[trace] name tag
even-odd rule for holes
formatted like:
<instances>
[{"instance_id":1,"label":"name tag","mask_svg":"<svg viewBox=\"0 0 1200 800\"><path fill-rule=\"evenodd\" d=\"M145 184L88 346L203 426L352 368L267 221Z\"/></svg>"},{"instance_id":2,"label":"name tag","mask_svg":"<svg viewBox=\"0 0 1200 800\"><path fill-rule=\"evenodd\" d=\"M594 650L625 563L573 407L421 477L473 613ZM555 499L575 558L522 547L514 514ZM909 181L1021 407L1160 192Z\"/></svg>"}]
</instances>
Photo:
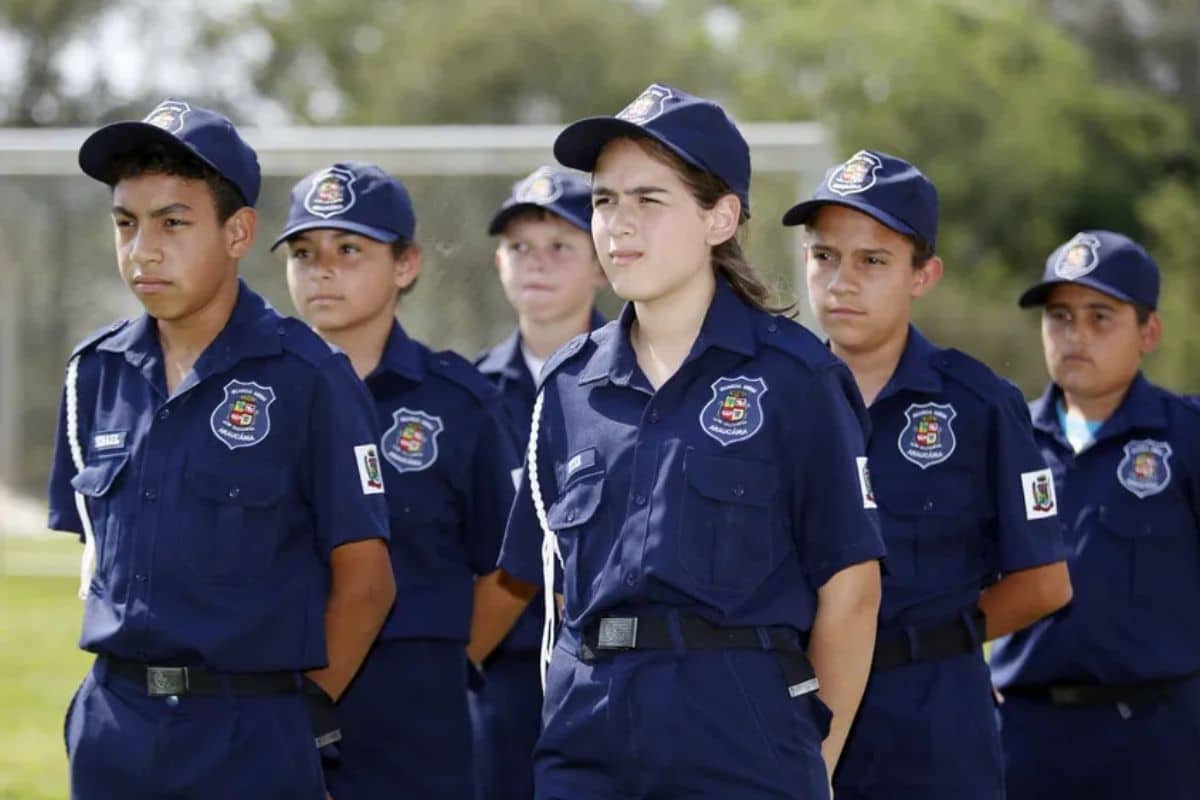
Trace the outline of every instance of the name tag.
<instances>
[{"instance_id":1,"label":"name tag","mask_svg":"<svg viewBox=\"0 0 1200 800\"><path fill-rule=\"evenodd\" d=\"M574 455L568 460L564 478L568 479L573 475L585 469L595 466L596 462L596 450L593 448L589 448Z\"/></svg>"},{"instance_id":2,"label":"name tag","mask_svg":"<svg viewBox=\"0 0 1200 800\"><path fill-rule=\"evenodd\" d=\"M127 431L107 431L94 433L92 437L92 452L101 455L114 452L120 452L126 450L127 435Z\"/></svg>"}]
</instances>

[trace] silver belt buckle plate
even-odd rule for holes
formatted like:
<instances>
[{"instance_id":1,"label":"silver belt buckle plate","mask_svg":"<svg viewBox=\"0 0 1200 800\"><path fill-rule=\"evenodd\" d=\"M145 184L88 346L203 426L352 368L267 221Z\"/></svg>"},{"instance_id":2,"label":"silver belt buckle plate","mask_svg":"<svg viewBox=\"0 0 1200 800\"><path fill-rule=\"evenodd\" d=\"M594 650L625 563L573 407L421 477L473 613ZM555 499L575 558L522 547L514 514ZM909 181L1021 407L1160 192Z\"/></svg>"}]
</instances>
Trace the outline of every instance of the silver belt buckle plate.
<instances>
[{"instance_id":1,"label":"silver belt buckle plate","mask_svg":"<svg viewBox=\"0 0 1200 800\"><path fill-rule=\"evenodd\" d=\"M188 688L187 671L186 667L147 667L147 691L149 696L156 696L177 695L186 693Z\"/></svg>"},{"instance_id":2,"label":"silver belt buckle plate","mask_svg":"<svg viewBox=\"0 0 1200 800\"><path fill-rule=\"evenodd\" d=\"M600 621L597 643L597 647L601 649L628 649L636 647L638 618L634 617L603 617Z\"/></svg>"}]
</instances>

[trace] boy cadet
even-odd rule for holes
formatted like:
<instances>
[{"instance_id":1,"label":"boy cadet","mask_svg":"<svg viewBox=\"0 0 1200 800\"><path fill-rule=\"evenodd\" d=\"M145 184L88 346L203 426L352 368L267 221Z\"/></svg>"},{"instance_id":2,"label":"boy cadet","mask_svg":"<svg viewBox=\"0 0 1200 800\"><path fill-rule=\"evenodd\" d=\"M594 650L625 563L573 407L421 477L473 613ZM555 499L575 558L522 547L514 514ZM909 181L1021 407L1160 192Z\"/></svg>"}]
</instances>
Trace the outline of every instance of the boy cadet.
<instances>
[{"instance_id":1,"label":"boy cadet","mask_svg":"<svg viewBox=\"0 0 1200 800\"><path fill-rule=\"evenodd\" d=\"M913 165L885 153L864 149L830 170L811 198L788 211L783 223L807 227L806 270L810 301L835 353L847 363L868 406L872 425L866 451L888 559L871 677L833 786L838 800L1001 800L1004 796L1000 739L982 642L1025 626L1067 603L1071 592L1051 492L1040 498L1033 487L1050 484L1020 393L975 358L930 343L910 321L914 301L935 289L944 268L936 253L938 201L934 184Z\"/></svg>"},{"instance_id":2,"label":"boy cadet","mask_svg":"<svg viewBox=\"0 0 1200 800\"><path fill-rule=\"evenodd\" d=\"M84 172L110 186L119 273L147 312L93 334L75 349L68 368L50 483L50 528L80 533L96 563L85 565L81 588L87 595L80 646L98 656L68 709L65 728L73 798L321 799L325 796L317 747L336 733L325 716L354 674L392 603L395 590L387 553L388 525L370 402L351 365L299 322L282 317L237 278L237 264L254 242L260 175L256 156L226 117L180 100L166 100L141 121L103 127L84 142L78 158Z\"/></svg>"},{"instance_id":3,"label":"boy cadet","mask_svg":"<svg viewBox=\"0 0 1200 800\"><path fill-rule=\"evenodd\" d=\"M1195 796L1200 779L1200 507L1200 410L1195 403L1151 384L1140 372L1141 359L1157 347L1163 328L1156 310L1160 280L1157 265L1142 247L1121 234L1091 229L1079 233L1050 254L1042 281L1020 296L1022 308L1042 306L1042 340L1051 385L1031 407L1036 438L1054 477L1075 592L1071 606L996 644L991 661L994 682L1006 699L1001 709L1010 796L1024 800L1100 800L1131 797L1162 800Z\"/></svg>"},{"instance_id":4,"label":"boy cadet","mask_svg":"<svg viewBox=\"0 0 1200 800\"><path fill-rule=\"evenodd\" d=\"M596 290L607 285L591 238L591 186L580 174L557 167L544 165L517 183L489 223L488 234L499 238L495 259L501 284L518 317L518 328L507 339L479 356L475 366L499 388L519 452L525 453L536 392L536 380L547 357L575 336L604 324L593 304ZM471 691L470 700L475 740L476 787L479 800L528 800L533 796L532 753L540 728L542 693L538 678L538 658L542 625L541 602L532 602L509 635L485 662L486 684Z\"/></svg>"}]
</instances>

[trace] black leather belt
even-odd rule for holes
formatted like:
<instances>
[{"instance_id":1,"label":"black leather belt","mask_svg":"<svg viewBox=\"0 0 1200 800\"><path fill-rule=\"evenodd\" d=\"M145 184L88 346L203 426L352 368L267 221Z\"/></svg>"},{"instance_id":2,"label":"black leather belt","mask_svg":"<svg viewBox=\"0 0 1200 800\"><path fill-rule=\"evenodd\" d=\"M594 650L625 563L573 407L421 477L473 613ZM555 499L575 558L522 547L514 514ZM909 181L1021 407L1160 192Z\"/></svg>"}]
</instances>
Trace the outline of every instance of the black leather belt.
<instances>
[{"instance_id":1,"label":"black leather belt","mask_svg":"<svg viewBox=\"0 0 1200 800\"><path fill-rule=\"evenodd\" d=\"M1058 684L1035 686L1012 686L1002 690L1003 696L1034 700L1060 706L1089 706L1106 705L1127 706L1133 708L1164 703L1174 699L1182 685L1200 676L1199 672L1185 675L1130 684Z\"/></svg>"},{"instance_id":2,"label":"black leather belt","mask_svg":"<svg viewBox=\"0 0 1200 800\"><path fill-rule=\"evenodd\" d=\"M145 664L108 656L101 656L108 673L145 687L148 696L217 695L256 696L307 692L307 680L298 672L225 673L213 671L204 667L160 666Z\"/></svg>"},{"instance_id":3,"label":"black leather belt","mask_svg":"<svg viewBox=\"0 0 1200 800\"><path fill-rule=\"evenodd\" d=\"M686 650L750 650L767 651L775 654L783 668L790 696L796 697L816 690L819 686L816 676L805 654L801 635L795 629L770 626L748 627L721 627L699 617L678 615L678 643ZM586 662L627 651L644 650L673 650L676 646L676 638L672 631L672 616L603 617L584 628L579 657Z\"/></svg>"},{"instance_id":4,"label":"black leather belt","mask_svg":"<svg viewBox=\"0 0 1200 800\"><path fill-rule=\"evenodd\" d=\"M986 635L986 620L982 609L974 608L965 611L956 619L940 624L884 635L877 639L872 667L873 671L885 670L911 663L944 659L979 650Z\"/></svg>"}]
</instances>

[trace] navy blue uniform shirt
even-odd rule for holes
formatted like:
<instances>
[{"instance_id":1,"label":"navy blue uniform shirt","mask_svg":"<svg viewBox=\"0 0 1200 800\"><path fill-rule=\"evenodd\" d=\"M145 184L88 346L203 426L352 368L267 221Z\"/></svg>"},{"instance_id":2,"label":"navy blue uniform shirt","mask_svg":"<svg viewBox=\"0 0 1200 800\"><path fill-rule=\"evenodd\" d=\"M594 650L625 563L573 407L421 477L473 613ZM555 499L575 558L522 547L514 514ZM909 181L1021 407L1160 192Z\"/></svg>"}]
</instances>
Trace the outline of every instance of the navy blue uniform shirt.
<instances>
[{"instance_id":1,"label":"navy blue uniform shirt","mask_svg":"<svg viewBox=\"0 0 1200 800\"><path fill-rule=\"evenodd\" d=\"M954 618L960 611L974 607L982 590L1006 573L1054 563L1066 557L1058 524L1050 475L1034 441L1025 402L1016 387L994 374L986 365L955 350L937 348L911 325L906 345L894 374L870 407L871 431L868 448L870 474L888 554L880 615L881 631L893 626L931 624Z\"/></svg>"},{"instance_id":2,"label":"navy blue uniform shirt","mask_svg":"<svg viewBox=\"0 0 1200 800\"><path fill-rule=\"evenodd\" d=\"M991 660L994 682L999 686L1068 683L1120 684L1190 674L1200 669L1200 409L1194 399L1183 399L1137 376L1117 411L1097 430L1094 441L1076 455L1057 423L1056 404L1062 393L1053 385L1031 406L1036 439L1054 475L1060 506L1059 515L1069 551L1074 596L1070 606L995 644Z\"/></svg>"},{"instance_id":3,"label":"navy blue uniform shirt","mask_svg":"<svg viewBox=\"0 0 1200 800\"><path fill-rule=\"evenodd\" d=\"M97 567L86 604L80 646L89 651L156 664L201 665L224 671L302 670L326 665L324 615L330 581L328 558L334 547L357 540L389 537L370 399L345 356L334 352L302 323L282 316L241 283L232 316L173 395L168 395L156 322L147 315L116 324L78 347L79 438L86 467L76 475L66 437L65 401L61 412L49 489L50 528L77 533L83 530L74 502L75 489L84 494L97 545Z\"/></svg>"},{"instance_id":4,"label":"navy blue uniform shirt","mask_svg":"<svg viewBox=\"0 0 1200 800\"><path fill-rule=\"evenodd\" d=\"M519 466L496 391L466 360L451 352L436 353L407 336L398 322L394 324L378 366L365 380L376 404L382 435L379 441L393 533L390 548L398 596L381 634L384 639L403 638L468 639L475 577L494 570L514 489L513 471Z\"/></svg>"},{"instance_id":5,"label":"navy blue uniform shirt","mask_svg":"<svg viewBox=\"0 0 1200 800\"><path fill-rule=\"evenodd\" d=\"M656 393L638 367L628 336L635 310L627 304L619 320L567 344L547 365L542 378L546 396L540 428L538 470L551 528L556 531L564 560L565 624L576 631L606 612L672 607L724 626L781 625L809 631L816 611L818 588L840 569L884 555L874 514L866 510L862 474L864 410L849 371L800 325L747 306L721 278L698 337L683 365ZM525 475L510 519L499 564L518 579L541 582L540 531Z\"/></svg>"}]
</instances>

